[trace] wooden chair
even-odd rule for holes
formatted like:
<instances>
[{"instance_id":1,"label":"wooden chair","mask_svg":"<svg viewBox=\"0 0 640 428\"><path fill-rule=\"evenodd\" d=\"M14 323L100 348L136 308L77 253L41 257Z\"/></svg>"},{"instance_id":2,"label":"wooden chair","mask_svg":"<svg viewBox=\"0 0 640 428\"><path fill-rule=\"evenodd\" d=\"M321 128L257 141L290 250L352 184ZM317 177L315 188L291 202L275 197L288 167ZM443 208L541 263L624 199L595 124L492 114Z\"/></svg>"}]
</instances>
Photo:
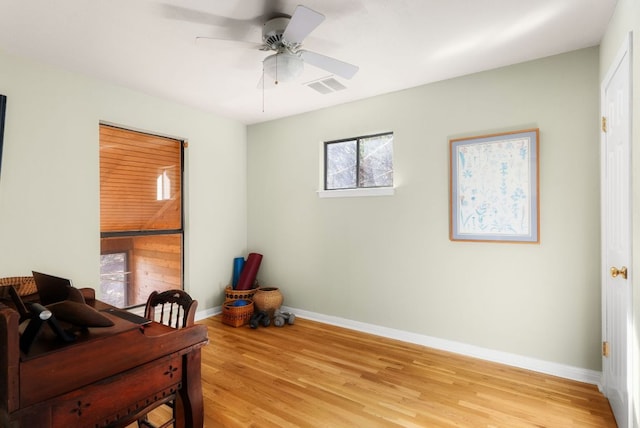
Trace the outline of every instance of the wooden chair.
<instances>
[{"instance_id":1,"label":"wooden chair","mask_svg":"<svg viewBox=\"0 0 640 428\"><path fill-rule=\"evenodd\" d=\"M148 297L145 308L145 317L149 319L166 325L177 329L193 326L197 307L197 300L193 300L189 294L182 290L177 289L160 292L155 291ZM138 420L138 427L159 428L165 428L175 424L175 412L174 401L172 400L165 404L170 407L172 412L172 418L161 425L157 427L149 421L147 415Z\"/></svg>"},{"instance_id":2,"label":"wooden chair","mask_svg":"<svg viewBox=\"0 0 640 428\"><path fill-rule=\"evenodd\" d=\"M197 301L192 299L190 295L183 290L178 289L174 290L170 290L158 293L157 291L152 292L147 301L145 309L145 317L149 319L177 329L191 326L194 324L195 314L197 307Z\"/></svg>"}]
</instances>

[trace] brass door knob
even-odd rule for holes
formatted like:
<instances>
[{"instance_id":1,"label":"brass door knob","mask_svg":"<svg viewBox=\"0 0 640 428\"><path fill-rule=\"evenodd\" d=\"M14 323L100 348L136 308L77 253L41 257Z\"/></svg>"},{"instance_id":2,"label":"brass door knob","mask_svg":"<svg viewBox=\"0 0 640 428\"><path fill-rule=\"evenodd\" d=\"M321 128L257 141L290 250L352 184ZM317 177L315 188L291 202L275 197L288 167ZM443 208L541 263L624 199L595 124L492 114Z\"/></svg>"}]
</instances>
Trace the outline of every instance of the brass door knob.
<instances>
[{"instance_id":1,"label":"brass door knob","mask_svg":"<svg viewBox=\"0 0 640 428\"><path fill-rule=\"evenodd\" d=\"M615 278L619 275L621 275L623 279L627 279L627 268L628 267L624 266L619 269L615 267L611 267L610 270L611 277Z\"/></svg>"}]
</instances>

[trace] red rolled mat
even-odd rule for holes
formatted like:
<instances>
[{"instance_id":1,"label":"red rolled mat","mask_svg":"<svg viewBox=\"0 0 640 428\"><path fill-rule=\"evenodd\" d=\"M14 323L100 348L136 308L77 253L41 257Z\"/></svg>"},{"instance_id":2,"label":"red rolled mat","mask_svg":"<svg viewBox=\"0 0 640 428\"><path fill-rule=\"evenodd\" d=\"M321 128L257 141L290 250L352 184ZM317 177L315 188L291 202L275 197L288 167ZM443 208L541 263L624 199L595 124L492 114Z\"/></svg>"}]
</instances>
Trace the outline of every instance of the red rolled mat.
<instances>
[{"instance_id":1,"label":"red rolled mat","mask_svg":"<svg viewBox=\"0 0 640 428\"><path fill-rule=\"evenodd\" d=\"M235 289L238 290L249 290L253 287L261 262L263 256L258 253L250 253L247 258L239 278L238 283Z\"/></svg>"}]
</instances>

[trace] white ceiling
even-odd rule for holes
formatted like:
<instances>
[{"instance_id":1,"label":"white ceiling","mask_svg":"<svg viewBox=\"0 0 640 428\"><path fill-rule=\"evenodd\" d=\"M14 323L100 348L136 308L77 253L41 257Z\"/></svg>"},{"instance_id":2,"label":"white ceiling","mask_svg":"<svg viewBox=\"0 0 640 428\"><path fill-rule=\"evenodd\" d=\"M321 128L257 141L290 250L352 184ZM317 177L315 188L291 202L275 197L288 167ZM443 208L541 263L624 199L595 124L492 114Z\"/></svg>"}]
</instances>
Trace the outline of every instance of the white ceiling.
<instances>
[{"instance_id":1,"label":"white ceiling","mask_svg":"<svg viewBox=\"0 0 640 428\"><path fill-rule=\"evenodd\" d=\"M0 0L0 49L7 53L25 57L112 82L251 124L416 86L427 83L591 46L598 45L615 6L614 0L243 0ZM291 15L299 3L325 15L326 19L305 41L303 48L358 65L361 70L350 80L336 78L348 88L324 96L302 84L328 75L321 70L308 65L299 80L264 91L256 88L262 73L262 59L269 54L256 49L251 43L260 43L262 23L278 12ZM244 40L250 43L224 41L196 40L197 36Z\"/></svg>"}]
</instances>

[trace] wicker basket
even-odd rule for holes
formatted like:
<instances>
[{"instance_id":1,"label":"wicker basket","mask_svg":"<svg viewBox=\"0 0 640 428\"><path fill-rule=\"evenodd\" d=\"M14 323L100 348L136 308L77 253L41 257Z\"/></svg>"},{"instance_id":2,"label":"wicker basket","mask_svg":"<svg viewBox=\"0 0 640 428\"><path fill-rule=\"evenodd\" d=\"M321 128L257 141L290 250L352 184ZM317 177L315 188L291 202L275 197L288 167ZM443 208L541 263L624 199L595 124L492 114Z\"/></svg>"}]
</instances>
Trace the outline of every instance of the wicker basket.
<instances>
[{"instance_id":1,"label":"wicker basket","mask_svg":"<svg viewBox=\"0 0 640 428\"><path fill-rule=\"evenodd\" d=\"M20 296L24 296L37 293L37 288L33 276L21 276L19 277L8 277L0 278L0 286L13 286L16 290Z\"/></svg>"},{"instance_id":2,"label":"wicker basket","mask_svg":"<svg viewBox=\"0 0 640 428\"><path fill-rule=\"evenodd\" d=\"M237 300L243 300L241 299L234 300L229 300L223 304L222 319L222 323L235 327L239 327L248 323L254 311L254 306L253 301L247 300L248 304L240 306L235 305Z\"/></svg>"},{"instance_id":3,"label":"wicker basket","mask_svg":"<svg viewBox=\"0 0 640 428\"><path fill-rule=\"evenodd\" d=\"M254 293L259 289L255 288L248 290L235 290L230 286L225 287L225 302L232 300L253 300Z\"/></svg>"},{"instance_id":4,"label":"wicker basket","mask_svg":"<svg viewBox=\"0 0 640 428\"><path fill-rule=\"evenodd\" d=\"M270 317L273 317L275 310L280 308L283 302L283 296L278 287L260 287L257 291L253 299L255 306L256 310L260 311L264 311L268 313Z\"/></svg>"}]
</instances>

